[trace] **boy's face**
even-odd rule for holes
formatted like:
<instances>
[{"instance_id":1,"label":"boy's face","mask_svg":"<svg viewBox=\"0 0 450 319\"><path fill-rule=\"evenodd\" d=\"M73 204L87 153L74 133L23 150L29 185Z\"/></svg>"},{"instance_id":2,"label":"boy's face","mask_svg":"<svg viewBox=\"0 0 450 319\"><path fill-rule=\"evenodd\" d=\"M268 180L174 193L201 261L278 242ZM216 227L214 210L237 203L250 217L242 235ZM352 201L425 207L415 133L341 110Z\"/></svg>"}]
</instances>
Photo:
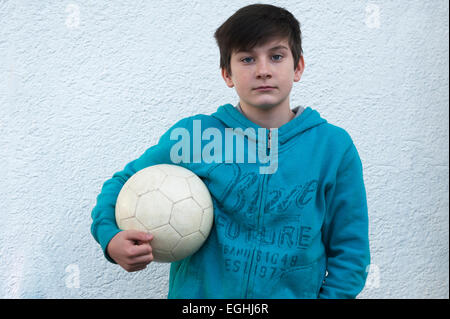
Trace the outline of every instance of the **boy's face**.
<instances>
[{"instance_id":1,"label":"boy's face","mask_svg":"<svg viewBox=\"0 0 450 319\"><path fill-rule=\"evenodd\" d=\"M255 46L251 52L233 52L230 59L231 75L224 69L222 69L222 75L226 83L230 88L235 87L241 103L253 107L264 110L271 109L282 104L287 104L289 107L289 96L293 83L299 81L304 69L304 61L302 56L294 71L294 62L287 38L285 39L275 39L262 46ZM260 89L264 86L272 87L267 89Z\"/></svg>"}]
</instances>

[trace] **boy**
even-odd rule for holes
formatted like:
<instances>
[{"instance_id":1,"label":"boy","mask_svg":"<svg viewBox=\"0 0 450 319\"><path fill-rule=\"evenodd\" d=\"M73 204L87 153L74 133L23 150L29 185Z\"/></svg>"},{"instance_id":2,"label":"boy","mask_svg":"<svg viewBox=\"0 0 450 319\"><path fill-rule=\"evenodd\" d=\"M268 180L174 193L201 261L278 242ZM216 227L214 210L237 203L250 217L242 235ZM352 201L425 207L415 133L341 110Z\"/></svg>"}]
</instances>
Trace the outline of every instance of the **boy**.
<instances>
[{"instance_id":1,"label":"boy","mask_svg":"<svg viewBox=\"0 0 450 319\"><path fill-rule=\"evenodd\" d=\"M299 23L287 10L269 5L257 4L244 7L231 16L215 33L221 56L220 65L227 86L235 88L240 100L236 107L228 104L222 106L212 115L198 115L182 119L163 134L158 143L105 182L92 213L93 222L91 232L102 248L107 259L130 271L143 270L152 260L151 245L152 235L136 231L120 231L115 223L114 210L118 193L127 179L139 170L152 165L164 163L180 165L194 172L205 182L212 196L214 205L214 225L206 242L196 254L171 264L168 298L355 298L364 286L369 257L367 205L360 158L350 136L342 129L328 123L314 109L298 107L290 109L289 96L293 83L300 80L304 67ZM178 149L174 153L179 128L191 133L187 145L199 143L180 157ZM231 145L227 133L232 129L235 139L245 140L246 146L237 151L220 147ZM205 141L216 138L214 146L205 152ZM203 132L201 141L195 141L193 136L199 128ZM257 145L258 155L253 153Z\"/></svg>"}]
</instances>

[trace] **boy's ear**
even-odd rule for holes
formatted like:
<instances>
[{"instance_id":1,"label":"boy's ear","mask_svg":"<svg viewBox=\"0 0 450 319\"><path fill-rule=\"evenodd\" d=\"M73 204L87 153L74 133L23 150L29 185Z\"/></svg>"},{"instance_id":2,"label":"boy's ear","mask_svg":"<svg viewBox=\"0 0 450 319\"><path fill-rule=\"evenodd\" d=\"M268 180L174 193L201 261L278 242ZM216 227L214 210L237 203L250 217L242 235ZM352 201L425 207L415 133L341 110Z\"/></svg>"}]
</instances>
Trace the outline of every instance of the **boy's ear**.
<instances>
[{"instance_id":1,"label":"boy's ear","mask_svg":"<svg viewBox=\"0 0 450 319\"><path fill-rule=\"evenodd\" d=\"M234 84L232 80L231 76L224 67L223 69L222 67L221 72L222 76L228 87L232 88L233 86L234 88Z\"/></svg>"},{"instance_id":2,"label":"boy's ear","mask_svg":"<svg viewBox=\"0 0 450 319\"><path fill-rule=\"evenodd\" d=\"M304 70L305 66L303 55L301 57L300 55L299 61L296 68L294 72L294 82L296 82L300 81L302 75Z\"/></svg>"}]
</instances>

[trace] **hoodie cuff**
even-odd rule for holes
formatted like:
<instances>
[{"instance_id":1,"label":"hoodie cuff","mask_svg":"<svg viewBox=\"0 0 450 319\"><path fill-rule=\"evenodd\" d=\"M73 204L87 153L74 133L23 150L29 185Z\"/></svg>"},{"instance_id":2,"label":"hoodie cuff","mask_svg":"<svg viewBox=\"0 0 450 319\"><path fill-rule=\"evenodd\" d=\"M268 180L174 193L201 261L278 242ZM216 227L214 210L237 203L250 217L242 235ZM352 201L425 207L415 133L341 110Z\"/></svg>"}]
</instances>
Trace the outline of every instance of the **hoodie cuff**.
<instances>
[{"instance_id":1,"label":"hoodie cuff","mask_svg":"<svg viewBox=\"0 0 450 319\"><path fill-rule=\"evenodd\" d=\"M118 233L123 230L116 228L118 227L110 226L106 228L103 228L99 235L99 243L103 251L105 257L108 261L112 263L117 264L109 255L107 252L107 247L112 238Z\"/></svg>"}]
</instances>

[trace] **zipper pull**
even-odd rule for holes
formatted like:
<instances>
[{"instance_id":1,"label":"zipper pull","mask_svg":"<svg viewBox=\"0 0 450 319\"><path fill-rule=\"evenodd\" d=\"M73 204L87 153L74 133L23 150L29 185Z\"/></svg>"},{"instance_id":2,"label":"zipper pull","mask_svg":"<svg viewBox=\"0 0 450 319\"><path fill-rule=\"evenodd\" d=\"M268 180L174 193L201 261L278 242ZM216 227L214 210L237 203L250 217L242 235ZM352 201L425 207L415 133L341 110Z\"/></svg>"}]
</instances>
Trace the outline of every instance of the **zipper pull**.
<instances>
[{"instance_id":1,"label":"zipper pull","mask_svg":"<svg viewBox=\"0 0 450 319\"><path fill-rule=\"evenodd\" d=\"M268 148L270 151L271 145L271 129L269 129L268 138Z\"/></svg>"}]
</instances>

